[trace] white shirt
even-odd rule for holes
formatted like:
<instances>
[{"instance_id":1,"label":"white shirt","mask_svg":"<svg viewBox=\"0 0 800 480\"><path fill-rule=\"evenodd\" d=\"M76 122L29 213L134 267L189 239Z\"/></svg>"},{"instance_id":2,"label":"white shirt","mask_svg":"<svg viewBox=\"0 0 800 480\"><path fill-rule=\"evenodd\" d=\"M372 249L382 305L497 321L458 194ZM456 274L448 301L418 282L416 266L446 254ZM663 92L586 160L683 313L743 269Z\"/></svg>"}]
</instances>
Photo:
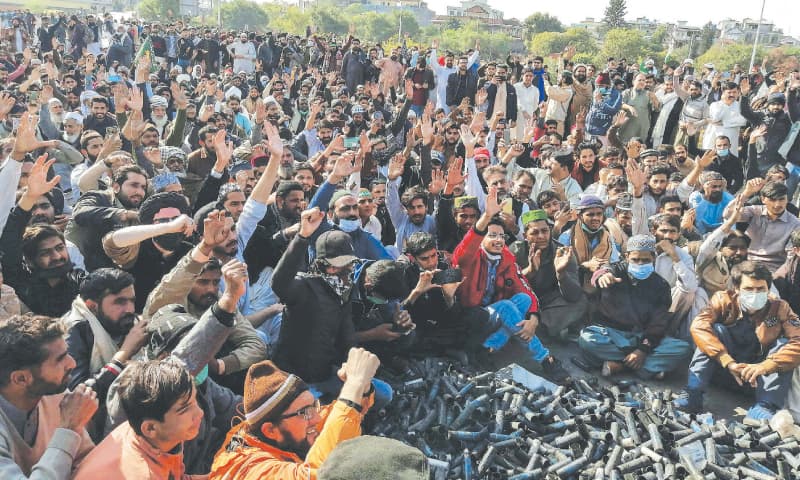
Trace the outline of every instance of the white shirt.
<instances>
[{"instance_id":1,"label":"white shirt","mask_svg":"<svg viewBox=\"0 0 800 480\"><path fill-rule=\"evenodd\" d=\"M711 104L709 108L709 123L703 136L703 144L702 148L706 150L714 149L716 138L721 135L727 136L730 140L730 151L736 153L738 149L739 129L747 124L747 120L740 114L740 106L738 101L734 101L730 106L720 100Z\"/></svg>"}]
</instances>

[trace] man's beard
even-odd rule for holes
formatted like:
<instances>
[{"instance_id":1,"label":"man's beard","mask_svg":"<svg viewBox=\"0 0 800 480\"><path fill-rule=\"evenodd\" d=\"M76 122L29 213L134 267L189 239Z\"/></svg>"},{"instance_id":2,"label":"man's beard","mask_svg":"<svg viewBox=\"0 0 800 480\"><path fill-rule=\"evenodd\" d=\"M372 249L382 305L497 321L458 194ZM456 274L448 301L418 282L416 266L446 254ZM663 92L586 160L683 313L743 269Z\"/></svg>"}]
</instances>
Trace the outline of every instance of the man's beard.
<instances>
[{"instance_id":1,"label":"man's beard","mask_svg":"<svg viewBox=\"0 0 800 480\"><path fill-rule=\"evenodd\" d=\"M221 256L231 257L236 255L238 248L238 244L236 240L234 240L222 246L214 247L213 252Z\"/></svg>"},{"instance_id":2,"label":"man's beard","mask_svg":"<svg viewBox=\"0 0 800 480\"><path fill-rule=\"evenodd\" d=\"M195 299L190 299L191 302L198 307L204 310L210 308L219 298L217 294L213 293L209 293Z\"/></svg>"},{"instance_id":3,"label":"man's beard","mask_svg":"<svg viewBox=\"0 0 800 480\"><path fill-rule=\"evenodd\" d=\"M50 116L52 122L57 126L61 125L63 123L65 114L63 112L61 113L51 113Z\"/></svg>"},{"instance_id":4,"label":"man's beard","mask_svg":"<svg viewBox=\"0 0 800 480\"><path fill-rule=\"evenodd\" d=\"M290 438L288 432L282 432L285 440L276 446L282 450L295 453L300 458L305 458L311 447L306 436L304 436L302 440L298 442Z\"/></svg>"},{"instance_id":5,"label":"man's beard","mask_svg":"<svg viewBox=\"0 0 800 480\"><path fill-rule=\"evenodd\" d=\"M133 201L126 195L120 191L117 196L121 204L128 209L138 209L142 202L143 198L139 198L137 201Z\"/></svg>"},{"instance_id":6,"label":"man's beard","mask_svg":"<svg viewBox=\"0 0 800 480\"><path fill-rule=\"evenodd\" d=\"M151 119L156 126L160 131L163 131L163 129L167 124L169 121L168 117L166 115L162 117L158 117L152 114Z\"/></svg>"},{"instance_id":7,"label":"man's beard","mask_svg":"<svg viewBox=\"0 0 800 480\"><path fill-rule=\"evenodd\" d=\"M723 191L714 191L709 194L709 199L708 197L709 202L714 203L719 203L722 199L723 195Z\"/></svg>"},{"instance_id":8,"label":"man's beard","mask_svg":"<svg viewBox=\"0 0 800 480\"><path fill-rule=\"evenodd\" d=\"M62 139L66 142L70 144L72 144L76 142L80 136L80 133L76 134L67 134L65 131L62 135Z\"/></svg>"},{"instance_id":9,"label":"man's beard","mask_svg":"<svg viewBox=\"0 0 800 480\"><path fill-rule=\"evenodd\" d=\"M72 368L69 371L65 373L64 377L60 383L53 383L38 379L30 386L27 394L32 397L55 395L64 392L71 376Z\"/></svg>"},{"instance_id":10,"label":"man's beard","mask_svg":"<svg viewBox=\"0 0 800 480\"><path fill-rule=\"evenodd\" d=\"M134 313L126 313L116 322L110 319L102 310L102 308L98 308L98 311L93 312L98 320L106 331L109 333L112 338L118 338L126 336L135 323L136 317Z\"/></svg>"},{"instance_id":11,"label":"man's beard","mask_svg":"<svg viewBox=\"0 0 800 480\"><path fill-rule=\"evenodd\" d=\"M49 215L43 214L39 214L31 217L29 224L31 225L40 224L52 224L55 218L51 218Z\"/></svg>"}]
</instances>

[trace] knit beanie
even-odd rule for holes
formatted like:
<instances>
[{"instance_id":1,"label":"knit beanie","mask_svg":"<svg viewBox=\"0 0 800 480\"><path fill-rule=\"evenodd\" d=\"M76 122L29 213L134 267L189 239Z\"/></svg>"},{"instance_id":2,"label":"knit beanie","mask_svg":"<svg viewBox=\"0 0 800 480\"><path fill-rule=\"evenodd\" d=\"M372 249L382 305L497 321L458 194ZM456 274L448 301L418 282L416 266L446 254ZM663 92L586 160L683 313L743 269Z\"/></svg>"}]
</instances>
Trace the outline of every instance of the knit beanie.
<instances>
[{"instance_id":1,"label":"knit beanie","mask_svg":"<svg viewBox=\"0 0 800 480\"><path fill-rule=\"evenodd\" d=\"M331 453L317 472L319 480L344 480L359 479L382 480L427 480L429 476L429 467L426 456L418 449L407 445L397 440L374 436L361 436L340 443Z\"/></svg>"},{"instance_id":2,"label":"knit beanie","mask_svg":"<svg viewBox=\"0 0 800 480\"><path fill-rule=\"evenodd\" d=\"M281 370L271 361L267 360L254 364L249 368L245 379L243 401L245 420L249 425L257 425L266 420L273 420L283 413L286 409L299 395L309 389L303 380L293 374L289 374Z\"/></svg>"}]
</instances>

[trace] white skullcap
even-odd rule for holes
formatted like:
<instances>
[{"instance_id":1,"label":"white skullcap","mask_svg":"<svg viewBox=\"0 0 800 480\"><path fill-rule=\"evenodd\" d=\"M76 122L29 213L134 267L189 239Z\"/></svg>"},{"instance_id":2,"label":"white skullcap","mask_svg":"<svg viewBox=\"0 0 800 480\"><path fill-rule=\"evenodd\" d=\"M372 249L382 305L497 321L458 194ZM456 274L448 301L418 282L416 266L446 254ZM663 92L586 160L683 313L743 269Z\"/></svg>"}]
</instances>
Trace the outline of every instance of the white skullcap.
<instances>
[{"instance_id":1,"label":"white skullcap","mask_svg":"<svg viewBox=\"0 0 800 480\"><path fill-rule=\"evenodd\" d=\"M81 125L83 125L83 121L84 119L82 115L76 112L68 112L64 117L64 123L68 120L73 120L77 123Z\"/></svg>"}]
</instances>

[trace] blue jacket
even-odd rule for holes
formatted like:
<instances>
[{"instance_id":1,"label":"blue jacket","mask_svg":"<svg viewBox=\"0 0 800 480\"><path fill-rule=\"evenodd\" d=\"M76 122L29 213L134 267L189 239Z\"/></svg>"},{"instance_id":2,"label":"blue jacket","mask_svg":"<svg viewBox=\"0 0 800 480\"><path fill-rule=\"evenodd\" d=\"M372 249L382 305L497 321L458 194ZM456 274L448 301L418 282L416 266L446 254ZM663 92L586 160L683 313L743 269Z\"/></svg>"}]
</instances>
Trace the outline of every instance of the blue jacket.
<instances>
[{"instance_id":1,"label":"blue jacket","mask_svg":"<svg viewBox=\"0 0 800 480\"><path fill-rule=\"evenodd\" d=\"M348 233L352 240L355 256L361 259L378 260L393 260L393 258L386 249L383 244L369 233L360 228L356 230ZM320 211L327 212L329 203L336 190L336 186L326 181L319 188L309 204L308 209L319 207ZM338 229L339 227L331 223L326 216L323 221L310 239L309 252L309 260L313 260L316 256L315 247L316 238L323 233L334 228Z\"/></svg>"},{"instance_id":2,"label":"blue jacket","mask_svg":"<svg viewBox=\"0 0 800 480\"><path fill-rule=\"evenodd\" d=\"M614 116L620 110L622 103L622 98L620 92L615 88L611 88L609 95L604 95L601 103L593 102L588 113L586 120L586 133L590 135L605 136L610 127Z\"/></svg>"}]
</instances>

